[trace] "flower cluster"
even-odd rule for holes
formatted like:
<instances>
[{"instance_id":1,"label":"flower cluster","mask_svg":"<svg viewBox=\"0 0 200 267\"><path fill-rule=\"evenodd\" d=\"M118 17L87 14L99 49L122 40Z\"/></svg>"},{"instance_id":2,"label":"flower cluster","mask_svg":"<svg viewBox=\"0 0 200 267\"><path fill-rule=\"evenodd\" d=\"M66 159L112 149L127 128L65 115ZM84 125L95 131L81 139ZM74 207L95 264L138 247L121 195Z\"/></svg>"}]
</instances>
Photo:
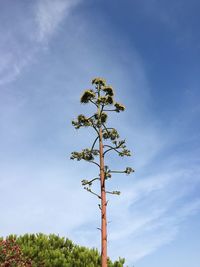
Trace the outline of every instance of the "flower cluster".
<instances>
[{"instance_id":1,"label":"flower cluster","mask_svg":"<svg viewBox=\"0 0 200 267\"><path fill-rule=\"evenodd\" d=\"M94 91L90 89L89 90L85 90L80 99L80 102L83 103L87 103L91 100L95 98L95 96L96 96Z\"/></svg>"},{"instance_id":2,"label":"flower cluster","mask_svg":"<svg viewBox=\"0 0 200 267\"><path fill-rule=\"evenodd\" d=\"M98 97L97 101L96 102L97 104L104 105L104 106L107 105L112 105L114 103L113 98L112 96L108 95L104 96L102 96Z\"/></svg>"},{"instance_id":3,"label":"flower cluster","mask_svg":"<svg viewBox=\"0 0 200 267\"><path fill-rule=\"evenodd\" d=\"M74 160L75 158L78 161L82 160L82 159L87 161L91 161L95 159L93 158L98 155L99 155L99 150L94 149L92 150L88 149L84 149L80 152L72 152L71 155L70 159Z\"/></svg>"},{"instance_id":4,"label":"flower cluster","mask_svg":"<svg viewBox=\"0 0 200 267\"><path fill-rule=\"evenodd\" d=\"M126 174L130 174L135 171L130 167L126 167L125 171L124 171Z\"/></svg>"},{"instance_id":5,"label":"flower cluster","mask_svg":"<svg viewBox=\"0 0 200 267\"><path fill-rule=\"evenodd\" d=\"M93 183L89 182L89 180L84 179L81 181L82 185L83 186L87 185L91 186L92 184Z\"/></svg>"},{"instance_id":6,"label":"flower cluster","mask_svg":"<svg viewBox=\"0 0 200 267\"><path fill-rule=\"evenodd\" d=\"M114 145L115 146L110 146L110 148L111 148L117 152L119 156L123 157L124 156L131 156L130 150L127 149L125 144L125 140L118 140L120 141L115 140L112 142Z\"/></svg>"},{"instance_id":7,"label":"flower cluster","mask_svg":"<svg viewBox=\"0 0 200 267\"><path fill-rule=\"evenodd\" d=\"M121 104L116 102L114 105L116 109L115 111L119 113L120 111L124 111L125 110L125 106L124 106Z\"/></svg>"},{"instance_id":8,"label":"flower cluster","mask_svg":"<svg viewBox=\"0 0 200 267\"><path fill-rule=\"evenodd\" d=\"M114 96L114 92L112 87L110 86L106 86L101 90L103 91L107 94L105 95Z\"/></svg>"},{"instance_id":9,"label":"flower cluster","mask_svg":"<svg viewBox=\"0 0 200 267\"><path fill-rule=\"evenodd\" d=\"M104 167L104 173L105 179L108 179L112 177L110 171L111 171L107 165L105 166Z\"/></svg>"},{"instance_id":10,"label":"flower cluster","mask_svg":"<svg viewBox=\"0 0 200 267\"><path fill-rule=\"evenodd\" d=\"M92 81L92 84L103 86L107 85L106 84L106 80L102 78L96 77L98 78L94 78Z\"/></svg>"},{"instance_id":11,"label":"flower cluster","mask_svg":"<svg viewBox=\"0 0 200 267\"><path fill-rule=\"evenodd\" d=\"M125 148L123 148L121 152L117 153L120 154L118 155L122 157L125 156L131 156L130 150L129 150Z\"/></svg>"},{"instance_id":12,"label":"flower cluster","mask_svg":"<svg viewBox=\"0 0 200 267\"><path fill-rule=\"evenodd\" d=\"M94 106L96 111L89 117L87 117L82 114L78 116L77 120L71 122L76 129L78 129L81 127L86 127L91 126L96 131L96 136L90 149L84 149L79 152L71 152L71 159L79 161L81 160L85 160L98 166L100 170L99 176L90 180L84 179L81 182L85 190L86 190L101 199L101 196L94 192L92 189L93 182L99 180L103 181L111 178L113 173L123 173L129 174L135 171L131 168L127 166L125 170L110 170L108 166L103 166L101 159L102 157L104 158L108 153L113 152L117 153L121 157L127 156L131 156L130 150L127 149L125 142L125 140L120 140L118 132L115 128L111 128L107 127L108 112L114 112L118 113L125 110L125 106L119 103L114 101L114 91L112 87L106 84L106 81L102 78L97 77L92 80L92 84L94 85L94 90L89 89L84 92L81 97L81 103L90 103ZM106 191L106 193L118 195L121 193L118 191ZM97 162L95 156L99 156L98 159L101 161ZM96 149L98 142L99 144L100 150ZM101 156L100 151L102 151ZM104 169L102 173L103 167Z\"/></svg>"},{"instance_id":13,"label":"flower cluster","mask_svg":"<svg viewBox=\"0 0 200 267\"><path fill-rule=\"evenodd\" d=\"M119 191L112 191L112 194L119 195L122 193Z\"/></svg>"},{"instance_id":14,"label":"flower cluster","mask_svg":"<svg viewBox=\"0 0 200 267\"><path fill-rule=\"evenodd\" d=\"M106 139L111 139L113 141L118 138L119 138L119 135L116 129L112 128L114 129L108 130L106 131L105 129L103 133L103 138Z\"/></svg>"},{"instance_id":15,"label":"flower cluster","mask_svg":"<svg viewBox=\"0 0 200 267\"><path fill-rule=\"evenodd\" d=\"M84 91L81 97L80 102L85 104L91 102L97 107L101 106L102 107L102 111L105 106L114 105L115 109L105 111L114 111L119 113L120 112L125 110L125 107L121 104L117 102L114 102L114 98L113 100L114 95L114 91L111 85L106 85L106 83L105 79L101 78L94 78L91 83L96 85L96 91L92 90L93 89L88 89ZM103 94L99 93L101 92L105 94Z\"/></svg>"},{"instance_id":16,"label":"flower cluster","mask_svg":"<svg viewBox=\"0 0 200 267\"><path fill-rule=\"evenodd\" d=\"M92 125L92 121L86 117L82 114L80 114L77 118L76 122L75 120L72 121L72 125L77 129L79 129L81 127L87 127Z\"/></svg>"},{"instance_id":17,"label":"flower cluster","mask_svg":"<svg viewBox=\"0 0 200 267\"><path fill-rule=\"evenodd\" d=\"M88 118L85 115L81 114L77 117L77 119L72 121L72 125L76 128L74 129L78 129L82 127L87 127L91 126L95 127L99 127L103 124L106 123L108 115L104 112L99 113L101 114L95 113L92 117Z\"/></svg>"},{"instance_id":18,"label":"flower cluster","mask_svg":"<svg viewBox=\"0 0 200 267\"><path fill-rule=\"evenodd\" d=\"M98 121L100 120L101 123L106 123L107 119L107 114L104 112L103 111L100 115L97 113L94 114L94 118Z\"/></svg>"}]
</instances>

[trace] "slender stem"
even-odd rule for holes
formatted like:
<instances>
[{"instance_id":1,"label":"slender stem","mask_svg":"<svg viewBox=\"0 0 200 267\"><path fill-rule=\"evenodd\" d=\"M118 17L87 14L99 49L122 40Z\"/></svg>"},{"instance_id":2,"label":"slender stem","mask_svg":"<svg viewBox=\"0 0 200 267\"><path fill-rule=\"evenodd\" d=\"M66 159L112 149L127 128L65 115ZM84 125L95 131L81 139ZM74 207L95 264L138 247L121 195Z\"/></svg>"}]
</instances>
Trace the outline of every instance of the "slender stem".
<instances>
[{"instance_id":1,"label":"slender stem","mask_svg":"<svg viewBox=\"0 0 200 267\"><path fill-rule=\"evenodd\" d=\"M95 102L90 99L89 101L95 105L97 108L98 106Z\"/></svg>"},{"instance_id":2,"label":"slender stem","mask_svg":"<svg viewBox=\"0 0 200 267\"><path fill-rule=\"evenodd\" d=\"M108 145L103 145L109 147L111 147L105 151L104 154L104 155L108 152L112 150L115 150L119 155L120 151L119 151L115 148Z\"/></svg>"},{"instance_id":3,"label":"slender stem","mask_svg":"<svg viewBox=\"0 0 200 267\"><path fill-rule=\"evenodd\" d=\"M107 127L104 125L107 129L114 129L115 131L115 128L111 127Z\"/></svg>"},{"instance_id":4,"label":"slender stem","mask_svg":"<svg viewBox=\"0 0 200 267\"><path fill-rule=\"evenodd\" d=\"M104 105L103 103L101 107L100 115L101 117L101 115L104 110Z\"/></svg>"},{"instance_id":5,"label":"slender stem","mask_svg":"<svg viewBox=\"0 0 200 267\"><path fill-rule=\"evenodd\" d=\"M86 118L89 120L95 116L95 115L90 116L92 117Z\"/></svg>"},{"instance_id":6,"label":"slender stem","mask_svg":"<svg viewBox=\"0 0 200 267\"><path fill-rule=\"evenodd\" d=\"M108 135L109 135L109 132L107 127L103 124L102 124Z\"/></svg>"},{"instance_id":7,"label":"slender stem","mask_svg":"<svg viewBox=\"0 0 200 267\"><path fill-rule=\"evenodd\" d=\"M90 121L92 122L92 126L95 130L99 137L99 133L93 122L94 121Z\"/></svg>"},{"instance_id":8,"label":"slender stem","mask_svg":"<svg viewBox=\"0 0 200 267\"><path fill-rule=\"evenodd\" d=\"M110 191L106 191L106 193L111 194L112 194L114 193Z\"/></svg>"},{"instance_id":9,"label":"slender stem","mask_svg":"<svg viewBox=\"0 0 200 267\"><path fill-rule=\"evenodd\" d=\"M100 170L100 175L101 195L101 267L107 267L107 228L106 209L106 198L105 181L104 164L103 145L102 126L100 126L99 129L99 146ZM100 111L101 113L100 106L100 105L98 105L98 114L100 117ZM100 97L100 86L99 84L98 97Z\"/></svg>"},{"instance_id":10,"label":"slender stem","mask_svg":"<svg viewBox=\"0 0 200 267\"><path fill-rule=\"evenodd\" d=\"M114 149L109 148L111 149L106 150L103 155L105 156L106 153Z\"/></svg>"},{"instance_id":11,"label":"slender stem","mask_svg":"<svg viewBox=\"0 0 200 267\"><path fill-rule=\"evenodd\" d=\"M91 161L87 160L87 162L92 163L96 165L100 168L100 166L97 162L93 161L89 160Z\"/></svg>"},{"instance_id":12,"label":"slender stem","mask_svg":"<svg viewBox=\"0 0 200 267\"><path fill-rule=\"evenodd\" d=\"M116 111L116 109L112 110L103 110L107 112L112 111Z\"/></svg>"},{"instance_id":13,"label":"slender stem","mask_svg":"<svg viewBox=\"0 0 200 267\"><path fill-rule=\"evenodd\" d=\"M123 144L124 146L124 142L122 142L115 147L113 147L109 145L104 145L104 147L109 147L115 149L113 148L117 149L121 147Z\"/></svg>"},{"instance_id":14,"label":"slender stem","mask_svg":"<svg viewBox=\"0 0 200 267\"><path fill-rule=\"evenodd\" d=\"M125 171L110 171L110 173L125 173Z\"/></svg>"},{"instance_id":15,"label":"slender stem","mask_svg":"<svg viewBox=\"0 0 200 267\"><path fill-rule=\"evenodd\" d=\"M91 148L91 152L93 150L97 140L98 140L99 136L97 136L93 143L92 147Z\"/></svg>"},{"instance_id":16,"label":"slender stem","mask_svg":"<svg viewBox=\"0 0 200 267\"><path fill-rule=\"evenodd\" d=\"M110 194L117 195L115 190L114 192L112 191L106 191L106 193Z\"/></svg>"},{"instance_id":17,"label":"slender stem","mask_svg":"<svg viewBox=\"0 0 200 267\"><path fill-rule=\"evenodd\" d=\"M107 130L105 131L109 134L108 130L117 130L115 128L111 127L106 127L105 124L102 124L104 128L103 130Z\"/></svg>"},{"instance_id":18,"label":"slender stem","mask_svg":"<svg viewBox=\"0 0 200 267\"><path fill-rule=\"evenodd\" d=\"M84 185L90 184L96 180L100 180L101 179L97 177L89 181L84 183Z\"/></svg>"},{"instance_id":19,"label":"slender stem","mask_svg":"<svg viewBox=\"0 0 200 267\"><path fill-rule=\"evenodd\" d=\"M113 149L117 147L113 147L109 145L104 145L104 147L108 147Z\"/></svg>"},{"instance_id":20,"label":"slender stem","mask_svg":"<svg viewBox=\"0 0 200 267\"><path fill-rule=\"evenodd\" d=\"M123 144L123 143L115 147L113 147L109 145L104 145L104 147L109 147L109 149L104 152L104 155L108 152L112 150L115 150L118 154L121 152L116 149L120 148Z\"/></svg>"},{"instance_id":21,"label":"slender stem","mask_svg":"<svg viewBox=\"0 0 200 267\"><path fill-rule=\"evenodd\" d=\"M100 199L101 199L101 196L100 196L94 192L90 189L86 187L83 188L92 194L96 196Z\"/></svg>"}]
</instances>

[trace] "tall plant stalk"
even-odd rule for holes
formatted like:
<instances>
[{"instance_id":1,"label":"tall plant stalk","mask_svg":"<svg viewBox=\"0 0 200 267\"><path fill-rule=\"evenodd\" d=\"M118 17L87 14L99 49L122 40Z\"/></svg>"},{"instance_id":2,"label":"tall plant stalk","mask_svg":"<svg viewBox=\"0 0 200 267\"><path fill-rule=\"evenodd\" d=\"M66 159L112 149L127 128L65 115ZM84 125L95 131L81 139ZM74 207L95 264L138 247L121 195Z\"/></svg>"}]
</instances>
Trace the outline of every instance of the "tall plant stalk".
<instances>
[{"instance_id":1,"label":"tall plant stalk","mask_svg":"<svg viewBox=\"0 0 200 267\"><path fill-rule=\"evenodd\" d=\"M72 125L77 129L84 127L91 127L94 129L96 136L91 148L86 148L79 152L72 152L70 159L83 160L96 165L99 169L98 177L88 180L84 179L82 182L84 189L96 196L100 199L99 207L101 211L101 267L107 267L108 260L107 253L107 218L106 213L107 207L106 194L120 195L120 191L106 191L106 181L112 177L112 173L123 173L130 174L134 170L130 167L126 167L126 169L122 171L116 170L111 170L108 165L104 165L104 159L106 154L112 151L116 153L120 156L130 156L130 150L126 149L125 140L120 140L117 130L114 128L107 127L108 112L116 112L118 113L125 110L125 107L121 104L114 102L114 92L112 87L107 85L105 80L101 78L96 78L92 80L92 84L95 86L95 90L91 89L85 90L81 97L80 101L85 104L90 103L95 106L96 112L92 116L88 117L82 114L79 115L76 120L72 120ZM92 190L92 184L98 180L100 184L100 192L96 192ZM98 139L99 144L98 148L95 147ZM98 157L97 161L94 160Z\"/></svg>"}]
</instances>

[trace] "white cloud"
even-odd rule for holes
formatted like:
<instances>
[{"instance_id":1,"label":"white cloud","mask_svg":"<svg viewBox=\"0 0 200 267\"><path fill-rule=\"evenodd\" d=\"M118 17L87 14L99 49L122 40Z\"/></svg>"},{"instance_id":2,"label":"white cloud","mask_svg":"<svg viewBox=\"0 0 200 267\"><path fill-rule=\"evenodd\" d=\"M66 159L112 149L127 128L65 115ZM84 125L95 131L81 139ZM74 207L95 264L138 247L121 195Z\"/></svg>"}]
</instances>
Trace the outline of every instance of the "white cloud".
<instances>
[{"instance_id":1,"label":"white cloud","mask_svg":"<svg viewBox=\"0 0 200 267\"><path fill-rule=\"evenodd\" d=\"M122 188L122 196L117 200L112 200L112 206L110 212L112 223L110 230L109 241L110 239L110 253L114 259L117 255L122 255L127 259L129 264L137 261L149 254L155 251L160 247L174 240L181 229L181 224L191 216L200 212L200 198L193 195L199 183L199 168L193 166L192 171L184 169L177 171L173 169L167 169L161 171L165 174L158 174L153 177L149 176L143 177L141 181L136 181L127 187ZM166 160L166 166L168 166L168 162Z\"/></svg>"},{"instance_id":2,"label":"white cloud","mask_svg":"<svg viewBox=\"0 0 200 267\"><path fill-rule=\"evenodd\" d=\"M33 62L33 58L37 50L33 48L29 51L25 52L22 58L19 59L16 55L10 52L11 53L6 54L6 52L4 55L3 53L1 58L2 60L0 68L0 85L2 85L13 81L20 75L21 71L31 63ZM1 50L0 53L1 54Z\"/></svg>"},{"instance_id":3,"label":"white cloud","mask_svg":"<svg viewBox=\"0 0 200 267\"><path fill-rule=\"evenodd\" d=\"M129 262L138 260L175 238L183 221L193 214L199 211L199 200L192 197L196 185L199 171L197 166L190 166L193 172L184 167L187 157L176 155L178 160L174 163L174 154L170 156L172 160L165 158L165 168L161 164L160 159L172 143L177 141L177 136L168 129L159 130L148 106L149 96L145 72L139 57L130 57L131 63L127 60L132 52L128 50L127 55L123 54L127 61L122 68L118 62L120 53L113 54L106 40L107 49L95 49L87 44L87 35L85 41L78 39L73 44L75 49L70 50L70 55L74 53L73 58L79 59L76 65L76 81L64 83L64 88L82 88L81 82L89 76L95 74L104 74L115 82L116 87L123 88L122 93L118 95L120 99L124 92L129 93L127 88L137 87L137 92L134 88L134 99L130 93L128 111L129 115L121 118L119 127L123 136L126 136L135 154L136 172L131 178L122 177L122 184L113 178L113 185L118 185L123 194L118 198L111 198L109 209L109 244L109 254L115 259L120 255L127 258ZM63 166L56 166L55 162L41 166L37 165L39 161L43 162L44 158L49 160L50 155L54 153L53 149L49 149L47 154L42 157L38 148L38 144L32 144L21 160L22 170L12 164L13 174L8 165L5 169L5 179L2 187L5 198L11 188L13 189L15 198L20 200L7 208L1 223L1 228L3 233L31 231L45 231L57 232L61 235L68 236L78 243L89 246L97 246L98 233L94 227L98 227L98 209L94 198L81 190L80 181L82 173L86 174L88 170L87 165L74 167L67 163ZM37 46L47 42L53 35L63 19L73 5L71 1L45 1L38 1L34 10L36 24L34 28ZM34 52L28 48L24 55L24 59L16 59L15 54L8 54L4 58L8 80L14 79L33 58ZM59 117L67 113L60 110L67 110L68 116L74 108L74 98L77 91L73 90L69 97L69 92L61 97L68 99L69 104L62 102L58 107L59 113L50 114L59 121ZM67 150L75 142L74 147L79 149L83 145L82 134L75 140L74 132L68 130L64 135L63 139L68 139ZM33 134L32 129L28 123L23 130L22 125L16 117L15 128L19 130L21 137ZM28 152L34 149L38 159L32 159ZM38 124L33 128L38 130L38 135L43 134ZM152 164L152 160L155 156L159 156L156 164ZM29 120L42 116L38 113L33 115ZM15 214L17 220L7 222L7 218L13 218ZM20 166L20 159L15 159L16 166ZM21 120L26 120L24 114L20 113ZM127 78L131 72L136 76ZM130 125L130 115L134 114ZM10 65L15 65L11 72ZM152 170L146 167L151 164ZM73 179L73 184L69 183L70 179ZM59 138L54 137L59 144ZM61 173L58 169L66 170ZM31 167L25 170L26 165ZM21 219L26 214L25 220ZM20 142L24 143L23 137ZM55 98L55 94L50 97ZM118 126L118 116L116 120ZM46 135L50 134L46 130ZM62 156L57 160L62 160ZM192 200L187 200L188 196ZM136 121L136 125L132 124Z\"/></svg>"},{"instance_id":4,"label":"white cloud","mask_svg":"<svg viewBox=\"0 0 200 267\"><path fill-rule=\"evenodd\" d=\"M71 8L75 6L79 1L73 0L75 1L56 0L52 1L48 0L37 0L31 8L31 14L26 14L24 11L24 7L18 10L18 13L14 13L14 17L13 22L11 19L10 27L4 28L0 29L3 37L1 41L0 52L1 61L0 62L0 85L2 85L11 82L17 78L26 67L30 65L37 58L37 54L44 45L46 46L50 38L54 35L57 30L60 23L69 15Z\"/></svg>"},{"instance_id":5,"label":"white cloud","mask_svg":"<svg viewBox=\"0 0 200 267\"><path fill-rule=\"evenodd\" d=\"M36 14L37 30L36 34L39 42L43 42L50 38L55 31L59 24L69 13L72 7L76 5L79 1L77 0L53 0L55 1L47 0L39 0L36 7Z\"/></svg>"}]
</instances>

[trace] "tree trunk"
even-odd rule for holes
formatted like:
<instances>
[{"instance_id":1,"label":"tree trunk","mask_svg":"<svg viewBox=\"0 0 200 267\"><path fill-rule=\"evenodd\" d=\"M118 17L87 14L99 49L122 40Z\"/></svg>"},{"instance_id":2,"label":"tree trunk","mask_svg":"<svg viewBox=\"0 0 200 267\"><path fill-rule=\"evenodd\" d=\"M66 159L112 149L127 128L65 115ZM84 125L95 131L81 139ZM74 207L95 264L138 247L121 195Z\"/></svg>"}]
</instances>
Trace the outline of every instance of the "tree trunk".
<instances>
[{"instance_id":1,"label":"tree trunk","mask_svg":"<svg viewBox=\"0 0 200 267\"><path fill-rule=\"evenodd\" d=\"M106 209L107 204L106 201L105 180L104 171L104 164L103 147L102 132L102 128L100 128L99 131L99 142L100 160L100 170L101 196L101 262L102 260L101 265L103 267L107 267L107 228Z\"/></svg>"}]
</instances>

